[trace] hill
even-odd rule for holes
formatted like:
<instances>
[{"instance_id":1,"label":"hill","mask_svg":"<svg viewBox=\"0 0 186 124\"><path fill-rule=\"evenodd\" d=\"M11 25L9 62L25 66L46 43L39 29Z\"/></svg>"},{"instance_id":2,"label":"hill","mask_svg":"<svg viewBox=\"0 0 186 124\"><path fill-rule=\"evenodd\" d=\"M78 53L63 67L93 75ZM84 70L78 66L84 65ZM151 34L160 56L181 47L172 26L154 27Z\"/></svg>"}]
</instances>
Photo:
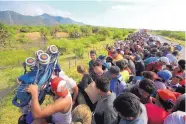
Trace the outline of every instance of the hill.
<instances>
[{"instance_id":1,"label":"hill","mask_svg":"<svg viewBox=\"0 0 186 124\"><path fill-rule=\"evenodd\" d=\"M7 24L16 25L44 25L48 26L62 24L77 24L82 25L83 23L75 21L69 18L59 17L61 16L52 16L50 15L45 13L41 15L37 16L32 16L22 15L18 13L11 11L0 11L0 22Z\"/></svg>"}]
</instances>

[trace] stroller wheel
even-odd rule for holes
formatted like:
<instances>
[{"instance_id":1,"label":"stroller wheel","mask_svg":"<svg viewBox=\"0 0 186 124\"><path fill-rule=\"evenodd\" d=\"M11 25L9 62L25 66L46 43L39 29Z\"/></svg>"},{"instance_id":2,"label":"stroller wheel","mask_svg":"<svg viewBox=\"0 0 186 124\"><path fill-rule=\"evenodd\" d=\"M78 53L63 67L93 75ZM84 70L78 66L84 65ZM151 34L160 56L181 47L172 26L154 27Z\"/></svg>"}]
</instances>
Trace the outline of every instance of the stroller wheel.
<instances>
[{"instance_id":1,"label":"stroller wheel","mask_svg":"<svg viewBox=\"0 0 186 124\"><path fill-rule=\"evenodd\" d=\"M54 45L50 45L47 50L47 52L49 52L51 54L55 54L59 52L57 47Z\"/></svg>"},{"instance_id":2,"label":"stroller wheel","mask_svg":"<svg viewBox=\"0 0 186 124\"><path fill-rule=\"evenodd\" d=\"M35 53L36 58L37 57L42 53L44 53L44 51L42 50L37 50Z\"/></svg>"},{"instance_id":3,"label":"stroller wheel","mask_svg":"<svg viewBox=\"0 0 186 124\"><path fill-rule=\"evenodd\" d=\"M48 64L50 61L50 56L46 53L41 53L38 57L40 64Z\"/></svg>"},{"instance_id":4,"label":"stroller wheel","mask_svg":"<svg viewBox=\"0 0 186 124\"><path fill-rule=\"evenodd\" d=\"M25 61L26 65L31 67L35 66L35 58L32 57L28 57Z\"/></svg>"}]
</instances>

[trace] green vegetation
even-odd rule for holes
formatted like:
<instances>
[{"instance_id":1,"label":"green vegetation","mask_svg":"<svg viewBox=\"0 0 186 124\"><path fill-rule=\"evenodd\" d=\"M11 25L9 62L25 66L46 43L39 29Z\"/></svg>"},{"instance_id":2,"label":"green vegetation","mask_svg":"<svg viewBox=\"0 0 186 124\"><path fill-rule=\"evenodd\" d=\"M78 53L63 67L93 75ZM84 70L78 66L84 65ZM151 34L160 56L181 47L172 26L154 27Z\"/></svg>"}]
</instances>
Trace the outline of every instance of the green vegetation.
<instances>
[{"instance_id":1,"label":"green vegetation","mask_svg":"<svg viewBox=\"0 0 186 124\"><path fill-rule=\"evenodd\" d=\"M165 37L167 39L171 41L175 42L184 46L185 46L185 32L183 31L162 31L158 30L156 31L152 31L152 33L159 35L161 35Z\"/></svg>"}]
</instances>

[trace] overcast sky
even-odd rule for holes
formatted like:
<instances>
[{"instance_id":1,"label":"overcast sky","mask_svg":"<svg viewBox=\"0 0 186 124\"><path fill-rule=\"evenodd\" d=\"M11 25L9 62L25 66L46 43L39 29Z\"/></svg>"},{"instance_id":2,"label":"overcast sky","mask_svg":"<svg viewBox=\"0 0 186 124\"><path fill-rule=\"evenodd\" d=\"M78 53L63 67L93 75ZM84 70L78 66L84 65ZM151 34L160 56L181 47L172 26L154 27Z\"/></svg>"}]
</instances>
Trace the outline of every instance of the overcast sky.
<instances>
[{"instance_id":1,"label":"overcast sky","mask_svg":"<svg viewBox=\"0 0 186 124\"><path fill-rule=\"evenodd\" d=\"M117 27L126 28L141 28L156 29L179 30L186 30L186 0L106 0L108 1L102 0L80 0L82 1L75 0L71 1L69 0L63 1L63 0L52 2L54 1L39 1L41 2L33 1L17 1L15 0L10 2L0 0L0 10L10 10L26 15L40 15L44 13L47 13L55 16L59 16L68 17L77 21L83 22L83 23L87 24L103 26Z\"/></svg>"}]
</instances>

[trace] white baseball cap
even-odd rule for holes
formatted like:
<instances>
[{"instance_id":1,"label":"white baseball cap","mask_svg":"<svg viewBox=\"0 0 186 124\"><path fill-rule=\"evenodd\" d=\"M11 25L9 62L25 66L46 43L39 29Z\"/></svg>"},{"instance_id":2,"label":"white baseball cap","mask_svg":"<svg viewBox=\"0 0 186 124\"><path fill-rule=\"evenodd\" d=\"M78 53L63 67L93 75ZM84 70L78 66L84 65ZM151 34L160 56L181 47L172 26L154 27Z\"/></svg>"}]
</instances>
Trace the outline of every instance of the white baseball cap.
<instances>
[{"instance_id":1,"label":"white baseball cap","mask_svg":"<svg viewBox=\"0 0 186 124\"><path fill-rule=\"evenodd\" d=\"M165 63L167 64L165 65L170 65L169 60L167 57L160 57L160 61L164 62Z\"/></svg>"}]
</instances>

